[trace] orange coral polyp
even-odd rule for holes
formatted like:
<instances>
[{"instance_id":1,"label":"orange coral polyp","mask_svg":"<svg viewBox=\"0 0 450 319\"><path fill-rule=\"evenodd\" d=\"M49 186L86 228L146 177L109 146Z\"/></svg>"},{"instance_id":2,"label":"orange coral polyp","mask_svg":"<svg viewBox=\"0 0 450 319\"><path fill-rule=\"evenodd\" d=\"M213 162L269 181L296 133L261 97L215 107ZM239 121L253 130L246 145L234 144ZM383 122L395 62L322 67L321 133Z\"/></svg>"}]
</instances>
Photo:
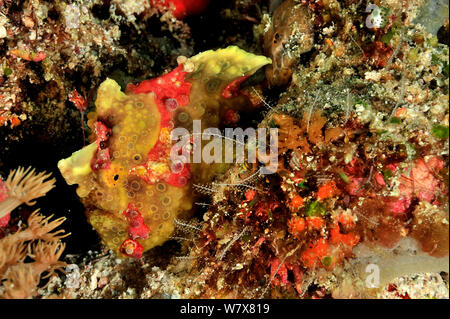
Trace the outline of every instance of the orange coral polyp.
<instances>
[{"instance_id":1,"label":"orange coral polyp","mask_svg":"<svg viewBox=\"0 0 450 319\"><path fill-rule=\"evenodd\" d=\"M298 239L300 238L303 233L306 229L306 223L304 218L300 217L294 217L289 221L288 228L289 226L289 231L292 235Z\"/></svg>"},{"instance_id":2,"label":"orange coral polyp","mask_svg":"<svg viewBox=\"0 0 450 319\"><path fill-rule=\"evenodd\" d=\"M323 200L334 196L337 192L336 184L334 181L330 181L320 186L317 193L317 199L319 200Z\"/></svg>"},{"instance_id":3,"label":"orange coral polyp","mask_svg":"<svg viewBox=\"0 0 450 319\"><path fill-rule=\"evenodd\" d=\"M15 116L10 119L11 124L11 128L18 126L21 122L19 118Z\"/></svg>"},{"instance_id":4,"label":"orange coral polyp","mask_svg":"<svg viewBox=\"0 0 450 319\"><path fill-rule=\"evenodd\" d=\"M306 219L308 227L314 230L321 230L325 225L323 218L319 217L307 217L307 219Z\"/></svg>"},{"instance_id":5,"label":"orange coral polyp","mask_svg":"<svg viewBox=\"0 0 450 319\"><path fill-rule=\"evenodd\" d=\"M349 247L353 247L355 245L359 242L359 235L352 233L344 234L340 233L340 227L341 226L337 225L335 227L330 230L330 243L336 245L343 244Z\"/></svg>"},{"instance_id":6,"label":"orange coral polyp","mask_svg":"<svg viewBox=\"0 0 450 319\"><path fill-rule=\"evenodd\" d=\"M318 240L316 244L310 244L307 248L302 254L301 256L301 260L305 267L312 268L313 268L320 265L321 263L321 259L324 257L328 256L330 250L328 245L325 239L324 240L323 238Z\"/></svg>"},{"instance_id":7,"label":"orange coral polyp","mask_svg":"<svg viewBox=\"0 0 450 319\"><path fill-rule=\"evenodd\" d=\"M304 200L301 196L297 195L293 197L290 202L290 207L291 207L295 209L300 207L303 206L304 202Z\"/></svg>"},{"instance_id":8,"label":"orange coral polyp","mask_svg":"<svg viewBox=\"0 0 450 319\"><path fill-rule=\"evenodd\" d=\"M308 247L303 252L300 259L305 267L312 268L319 266L322 266L331 269L337 264L342 261L343 258L350 253L352 248L359 242L359 235L352 233L344 234L340 233L340 228L337 223L329 232L329 239L321 238L315 243L310 243ZM324 258L331 258L329 264L322 263Z\"/></svg>"}]
</instances>

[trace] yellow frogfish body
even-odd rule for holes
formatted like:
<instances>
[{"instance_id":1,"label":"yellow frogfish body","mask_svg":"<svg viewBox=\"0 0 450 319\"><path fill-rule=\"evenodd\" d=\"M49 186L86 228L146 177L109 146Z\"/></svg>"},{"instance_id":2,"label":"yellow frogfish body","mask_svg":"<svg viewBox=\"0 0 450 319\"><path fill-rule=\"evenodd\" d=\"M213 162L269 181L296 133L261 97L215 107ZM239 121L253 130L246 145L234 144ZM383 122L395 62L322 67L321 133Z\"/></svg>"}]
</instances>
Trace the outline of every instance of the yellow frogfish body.
<instances>
[{"instance_id":1,"label":"yellow frogfish body","mask_svg":"<svg viewBox=\"0 0 450 319\"><path fill-rule=\"evenodd\" d=\"M200 120L202 130L208 127L218 127L235 112L251 107L249 99L239 93L239 85L264 65L271 63L270 59L248 53L232 45L224 49L206 51L186 60L171 72L157 78L144 81L137 85L129 85L124 93L115 81L108 79L100 85L95 103L97 111L88 115L88 124L92 130L95 141L65 159L59 160L58 167L68 184L78 184L77 193L85 206L88 220L106 244L120 256L141 257L143 252L165 242L173 234L175 219L190 216L193 206L192 184L210 182L214 176L227 168L226 164L204 162L179 165L171 161L170 151L173 145L170 134L174 128L180 127L192 132L194 120Z\"/></svg>"}]
</instances>

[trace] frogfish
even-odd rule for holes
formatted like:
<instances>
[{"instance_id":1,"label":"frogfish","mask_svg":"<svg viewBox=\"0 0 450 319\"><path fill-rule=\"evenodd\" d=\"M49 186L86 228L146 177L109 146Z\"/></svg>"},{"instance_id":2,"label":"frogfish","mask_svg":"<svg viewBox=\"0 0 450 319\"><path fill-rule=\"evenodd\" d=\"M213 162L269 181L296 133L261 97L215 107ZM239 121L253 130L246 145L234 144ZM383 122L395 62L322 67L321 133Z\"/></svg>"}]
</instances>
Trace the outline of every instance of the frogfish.
<instances>
[{"instance_id":1,"label":"frogfish","mask_svg":"<svg viewBox=\"0 0 450 319\"><path fill-rule=\"evenodd\" d=\"M262 67L272 62L269 58L249 53L235 46L222 49L205 51L190 58L179 59L179 65L174 70L157 78L146 80L136 85L129 84L123 93L118 83L108 78L99 86L95 103L95 112L88 113L88 124L92 131L91 143L58 162L58 167L67 183L78 185L76 191L85 207L88 221L98 233L104 243L120 257L140 258L143 252L164 243L174 232L176 219L189 217L193 210L194 198L192 190L193 183L207 183L227 169L228 164L216 163L173 163L170 154L172 145L171 130L178 126L192 131L193 121L200 120L202 128L220 127L230 113L252 109L251 99L246 95L240 93L240 85Z\"/></svg>"}]
</instances>

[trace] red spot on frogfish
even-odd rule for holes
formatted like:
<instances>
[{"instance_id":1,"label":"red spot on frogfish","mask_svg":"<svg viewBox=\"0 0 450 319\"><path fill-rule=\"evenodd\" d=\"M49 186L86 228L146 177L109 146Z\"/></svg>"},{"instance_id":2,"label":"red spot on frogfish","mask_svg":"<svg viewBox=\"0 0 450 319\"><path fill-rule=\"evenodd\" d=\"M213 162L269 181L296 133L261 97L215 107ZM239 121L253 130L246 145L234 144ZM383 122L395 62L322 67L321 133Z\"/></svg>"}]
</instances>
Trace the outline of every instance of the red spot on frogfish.
<instances>
[{"instance_id":1,"label":"red spot on frogfish","mask_svg":"<svg viewBox=\"0 0 450 319\"><path fill-rule=\"evenodd\" d=\"M154 92L156 105L161 116L161 120L160 124L161 130L166 128L171 129L174 124L171 122L172 114L179 106L186 106L189 102L189 98L191 87L191 83L184 80L186 73L182 64L172 71L164 75L154 79L146 80L137 85L129 84L126 91L136 94ZM153 162L159 162L169 157L171 145L171 141L165 141L160 131L158 139L155 145L148 153L148 161ZM170 185L178 187L182 187L186 185L187 181L191 177L189 165L185 164L183 168L180 172L172 172L163 180ZM143 180L151 184L151 182L143 176ZM148 175L152 175L150 171Z\"/></svg>"},{"instance_id":2,"label":"red spot on frogfish","mask_svg":"<svg viewBox=\"0 0 450 319\"><path fill-rule=\"evenodd\" d=\"M95 125L95 129L97 150L95 155L92 160L91 166L93 170L103 169L107 169L111 166L111 161L109 147L107 147L107 141L111 135L111 129L101 122L97 121Z\"/></svg>"},{"instance_id":3,"label":"red spot on frogfish","mask_svg":"<svg viewBox=\"0 0 450 319\"><path fill-rule=\"evenodd\" d=\"M127 208L123 213L123 214L127 219L129 223L129 228L128 232L131 238L134 239L141 238L146 239L151 229L146 225L144 220L141 214L137 208L134 204L130 203Z\"/></svg>"},{"instance_id":4,"label":"red spot on frogfish","mask_svg":"<svg viewBox=\"0 0 450 319\"><path fill-rule=\"evenodd\" d=\"M239 89L240 91L240 85L250 76L242 76L232 81L226 86L222 92L221 96L224 98L228 99L231 98L238 96L240 94Z\"/></svg>"},{"instance_id":5,"label":"red spot on frogfish","mask_svg":"<svg viewBox=\"0 0 450 319\"><path fill-rule=\"evenodd\" d=\"M132 239L126 239L122 244L120 248L120 250L124 255L138 259L142 257L143 251L143 246L141 245L136 241Z\"/></svg>"}]
</instances>

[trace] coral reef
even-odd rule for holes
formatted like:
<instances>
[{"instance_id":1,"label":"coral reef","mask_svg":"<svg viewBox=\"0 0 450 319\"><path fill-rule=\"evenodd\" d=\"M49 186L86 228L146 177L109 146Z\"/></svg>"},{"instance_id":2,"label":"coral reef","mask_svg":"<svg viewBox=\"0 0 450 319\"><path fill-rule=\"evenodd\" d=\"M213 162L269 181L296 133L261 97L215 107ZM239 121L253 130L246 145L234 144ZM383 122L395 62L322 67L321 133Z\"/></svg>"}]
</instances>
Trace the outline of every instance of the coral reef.
<instances>
[{"instance_id":1,"label":"coral reef","mask_svg":"<svg viewBox=\"0 0 450 319\"><path fill-rule=\"evenodd\" d=\"M51 174L47 174L43 172L36 174L34 169L29 168L25 169L20 166L17 170L12 170L4 182L0 178L0 227L5 226L9 221L11 212L16 208L24 203L30 206L35 204L34 198L35 199L45 195L50 190L54 187L55 179L48 179Z\"/></svg>"},{"instance_id":2,"label":"coral reef","mask_svg":"<svg viewBox=\"0 0 450 319\"><path fill-rule=\"evenodd\" d=\"M448 298L449 210L448 201L449 103L448 1L420 0L390 1L283 0L233 0L229 1L153 0L57 0L0 1L0 140L0 169L2 173L18 165L42 167L55 173L57 200L40 201L69 219L70 231L82 238L94 227L100 237L71 251L62 231L54 231L63 221L33 213L27 218L26 205L9 213L22 203L31 204L55 185L47 174L21 169L12 173L0 187L0 297L131 298ZM178 155L194 156L196 150L211 152L217 148L198 143L196 129L212 128L223 146L226 127L272 129L278 131L277 168L272 174L261 174L264 156L258 153L256 164L245 157L243 162L226 163L220 155L215 161L176 162L170 154L175 144ZM174 128L183 129L190 138L179 144L170 139ZM241 143L248 153L257 146L248 138ZM38 280L50 275L45 287ZM54 272L64 267L66 261L65 275ZM78 217L85 224L72 223Z\"/></svg>"},{"instance_id":3,"label":"coral reef","mask_svg":"<svg viewBox=\"0 0 450 319\"><path fill-rule=\"evenodd\" d=\"M18 169L11 171L4 183L0 178L0 230L2 231L0 239L0 298L9 298L18 299L29 298L37 295L37 291L40 280L51 277L56 270L62 270L66 264L59 259L66 245L60 240L68 235L62 230L53 231L63 223L66 218L62 217L51 221L52 216L46 217L40 214L38 209L28 217L27 227L19 227L14 231L11 226L10 217L11 212L23 203L27 205L35 205L34 199L43 196L54 187L54 179L46 180L51 175L44 172L36 174L35 169L18 167ZM31 257L33 262L28 261Z\"/></svg>"},{"instance_id":4,"label":"coral reef","mask_svg":"<svg viewBox=\"0 0 450 319\"><path fill-rule=\"evenodd\" d=\"M293 119L281 114L273 114L273 123L280 126L280 155L285 158L276 175L267 177L251 184L253 189L246 192L232 188L218 191L214 196L214 205L204 217L206 225L198 235L190 252L196 287L196 296L207 297L266 297L269 292L271 297L301 296L320 297L331 294L335 297L342 296L341 285L346 278L352 278L352 296L367 296L372 293L363 286L358 288L358 276L352 276L344 260L361 256L353 248L363 246L373 247L373 254L381 256L385 254L378 247L391 248L398 245L401 239L408 237L416 239L422 251L432 256L443 258L430 261L429 270L444 270L448 268L448 205L444 194L449 193L441 171L444 165L441 158L431 156L427 162L420 160L408 162L405 154L403 160L405 170L412 166L409 177L397 170L386 176L386 167L402 161L397 151L389 151L389 142L370 149L374 154L369 158L364 148L348 157L345 145L371 145L379 138L375 135L370 137L363 133L363 128L354 117L341 127L328 127L322 131L327 121L318 112L313 116L303 115L301 123L296 124ZM395 185L396 174L399 182L397 197L383 190ZM418 263L412 258L407 265L426 268L426 261L417 257ZM414 180L416 174L421 175L420 182ZM404 266L396 270L411 271ZM421 228L421 235L417 236L417 227ZM392 256L386 259L392 262L396 259ZM383 263L379 261L374 263L382 267ZM311 283L317 285L315 289L311 289ZM433 176L429 175L430 170L434 170Z\"/></svg>"},{"instance_id":5,"label":"coral reef","mask_svg":"<svg viewBox=\"0 0 450 319\"><path fill-rule=\"evenodd\" d=\"M28 227L0 239L0 298L22 299L32 297L37 295L37 291L40 280L51 277L56 270L63 270L66 263L58 260L65 249L65 244L60 240L70 234L63 234L64 230L52 231L56 228L64 221L64 217L50 221L51 217L44 217L36 211L28 217ZM27 257L33 259L33 262L26 261Z\"/></svg>"},{"instance_id":6,"label":"coral reef","mask_svg":"<svg viewBox=\"0 0 450 319\"><path fill-rule=\"evenodd\" d=\"M417 9L400 13L402 9L382 2L383 15L377 28L361 24L364 29L358 29L358 4L345 5L334 1L314 2L305 1L312 15L316 32L314 49L307 63L301 63L291 72L292 65L285 66L286 84L292 74L291 84L275 107L271 107L260 126L279 127L279 168L276 175L264 177L253 176L255 171L236 167L229 172L227 185L242 185L252 175L251 191L232 186L214 189L213 202L205 216L203 230L197 234L187 256L189 273L193 274L189 296L202 297L246 298L265 297L342 298L375 296L378 289L396 277L416 272L448 271L448 61L448 47L441 44L421 26L410 23ZM367 285L365 269L373 263L382 274L376 286ZM291 50L283 54L298 57L301 53ZM273 38L273 30L266 29L269 39Z\"/></svg>"},{"instance_id":7,"label":"coral reef","mask_svg":"<svg viewBox=\"0 0 450 319\"><path fill-rule=\"evenodd\" d=\"M181 21L173 19L170 13L163 15L147 1L140 1L133 5L128 1L110 1L106 4L101 0L75 1L50 1L29 0L25 1L5 1L0 4L0 46L1 50L0 87L0 131L7 141L19 141L31 131L38 130L44 133L40 138L56 139L61 140L59 144L76 143L81 131L79 113L66 101L74 88L83 94L91 105L93 91L106 76L119 78L123 76L131 75L133 79L150 77L160 73L162 66L174 65L178 55L192 55L192 43L188 43L189 28ZM143 32L152 23L170 31L160 33L153 36Z\"/></svg>"}]
</instances>

